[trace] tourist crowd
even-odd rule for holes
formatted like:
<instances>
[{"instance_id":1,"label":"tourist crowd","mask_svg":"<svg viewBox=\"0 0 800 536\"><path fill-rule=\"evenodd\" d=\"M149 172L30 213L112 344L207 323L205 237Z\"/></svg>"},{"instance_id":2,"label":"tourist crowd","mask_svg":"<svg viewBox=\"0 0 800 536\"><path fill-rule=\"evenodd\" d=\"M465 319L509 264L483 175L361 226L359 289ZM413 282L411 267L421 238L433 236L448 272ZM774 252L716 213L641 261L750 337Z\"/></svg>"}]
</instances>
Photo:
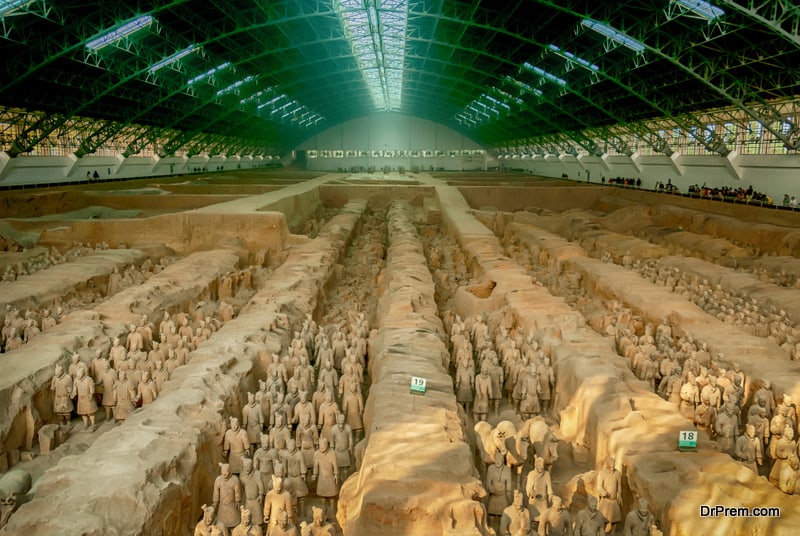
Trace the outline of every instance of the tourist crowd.
<instances>
[{"instance_id":1,"label":"tourist crowd","mask_svg":"<svg viewBox=\"0 0 800 536\"><path fill-rule=\"evenodd\" d=\"M691 194L697 194L704 198L724 200L734 200L742 202L752 202L768 204L773 204L772 198L766 194L755 191L751 185L747 189L741 188L732 188L728 186L710 188L704 184L701 186L696 184L689 187L688 192Z\"/></svg>"}]
</instances>

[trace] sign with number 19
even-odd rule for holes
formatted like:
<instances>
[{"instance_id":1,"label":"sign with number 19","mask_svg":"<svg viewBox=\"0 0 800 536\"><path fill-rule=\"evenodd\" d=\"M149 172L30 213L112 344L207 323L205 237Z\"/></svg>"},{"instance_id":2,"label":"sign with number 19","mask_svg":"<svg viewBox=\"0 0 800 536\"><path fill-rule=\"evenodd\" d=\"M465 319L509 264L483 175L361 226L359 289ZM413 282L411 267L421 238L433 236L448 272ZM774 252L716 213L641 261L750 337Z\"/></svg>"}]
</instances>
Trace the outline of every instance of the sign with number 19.
<instances>
[{"instance_id":1,"label":"sign with number 19","mask_svg":"<svg viewBox=\"0 0 800 536\"><path fill-rule=\"evenodd\" d=\"M420 394L424 395L426 391L426 386L427 382L425 378L415 377L412 376L411 380L410 389L411 394Z\"/></svg>"}]
</instances>

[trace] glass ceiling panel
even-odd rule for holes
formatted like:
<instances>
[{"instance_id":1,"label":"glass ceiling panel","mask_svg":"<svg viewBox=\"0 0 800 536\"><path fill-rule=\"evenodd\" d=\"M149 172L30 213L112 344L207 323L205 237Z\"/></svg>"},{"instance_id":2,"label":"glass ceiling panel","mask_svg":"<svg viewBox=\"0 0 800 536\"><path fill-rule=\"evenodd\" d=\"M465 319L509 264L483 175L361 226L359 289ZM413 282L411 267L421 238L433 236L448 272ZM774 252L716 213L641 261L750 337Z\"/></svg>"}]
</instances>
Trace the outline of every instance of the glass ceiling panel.
<instances>
[{"instance_id":1,"label":"glass ceiling panel","mask_svg":"<svg viewBox=\"0 0 800 536\"><path fill-rule=\"evenodd\" d=\"M375 107L379 110L398 110L401 106L408 8L407 0L335 0L334 4L364 80L370 92Z\"/></svg>"}]
</instances>

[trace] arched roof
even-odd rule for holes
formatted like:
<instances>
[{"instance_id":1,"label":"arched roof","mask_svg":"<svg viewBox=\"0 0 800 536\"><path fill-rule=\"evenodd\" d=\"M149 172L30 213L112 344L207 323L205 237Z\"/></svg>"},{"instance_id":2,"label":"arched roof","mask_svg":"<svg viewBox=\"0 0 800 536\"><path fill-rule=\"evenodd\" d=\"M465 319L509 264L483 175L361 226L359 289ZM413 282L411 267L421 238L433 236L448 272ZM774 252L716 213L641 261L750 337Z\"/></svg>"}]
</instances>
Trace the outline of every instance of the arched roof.
<instances>
[{"instance_id":1,"label":"arched roof","mask_svg":"<svg viewBox=\"0 0 800 536\"><path fill-rule=\"evenodd\" d=\"M133 125L142 125L133 138L149 141L158 136L165 154L191 144L229 150L245 147L284 151L331 126L375 111L393 110L447 125L488 147L543 136L564 135L592 153L595 147L581 132L662 117L685 121L706 109L734 107L771 130L780 121L779 137L792 149L800 147L797 119L781 113L775 102L797 98L800 75L800 9L787 0L762 1L750 0L518 0L514 1L392 0L198 0L85 2L74 0L5 0L0 3L0 54L6 75L0 81L0 105L48 113L15 138L12 154L22 152L75 116L101 120L88 128L86 150Z\"/></svg>"}]
</instances>

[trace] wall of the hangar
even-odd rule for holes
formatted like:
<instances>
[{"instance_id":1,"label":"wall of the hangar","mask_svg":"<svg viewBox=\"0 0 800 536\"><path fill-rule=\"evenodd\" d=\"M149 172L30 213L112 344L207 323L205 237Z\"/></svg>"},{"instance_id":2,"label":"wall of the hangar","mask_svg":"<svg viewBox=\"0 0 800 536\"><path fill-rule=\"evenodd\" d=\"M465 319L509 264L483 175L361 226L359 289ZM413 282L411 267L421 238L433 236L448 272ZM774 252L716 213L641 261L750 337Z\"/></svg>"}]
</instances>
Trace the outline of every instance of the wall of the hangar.
<instances>
[{"instance_id":1,"label":"wall of the hangar","mask_svg":"<svg viewBox=\"0 0 800 536\"><path fill-rule=\"evenodd\" d=\"M664 155L604 155L600 157L563 155L559 157L551 155L528 158L507 158L498 160L499 165L506 169L512 169L549 177L562 177L565 173L570 180L600 182L602 178L641 178L643 187L653 188L658 180L665 183L669 180L683 192L688 192L688 186L705 184L710 187L728 186L733 188L753 186L755 190L770 195L776 203L781 203L784 193L800 196L800 156L790 155L741 155L732 153L726 157L718 156L688 156L675 154L671 157Z\"/></svg>"},{"instance_id":2,"label":"wall of the hangar","mask_svg":"<svg viewBox=\"0 0 800 536\"><path fill-rule=\"evenodd\" d=\"M487 152L474 141L447 127L425 119L396 113L378 113L352 120L333 126L301 144L296 149L306 152L306 168L312 170L330 171L349 170L356 168L382 170L386 165L395 170L401 167L407 170L417 168L423 171L440 170L468 171L486 169Z\"/></svg>"},{"instance_id":3,"label":"wall of the hangar","mask_svg":"<svg viewBox=\"0 0 800 536\"><path fill-rule=\"evenodd\" d=\"M126 158L119 156L86 156L79 158L72 156L21 156L10 159L6 153L0 151L0 186L12 185L59 183L93 180L140 178L166 176L170 175L264 167L269 162L261 156L211 156L201 155L190 157L181 157L133 156Z\"/></svg>"}]
</instances>

